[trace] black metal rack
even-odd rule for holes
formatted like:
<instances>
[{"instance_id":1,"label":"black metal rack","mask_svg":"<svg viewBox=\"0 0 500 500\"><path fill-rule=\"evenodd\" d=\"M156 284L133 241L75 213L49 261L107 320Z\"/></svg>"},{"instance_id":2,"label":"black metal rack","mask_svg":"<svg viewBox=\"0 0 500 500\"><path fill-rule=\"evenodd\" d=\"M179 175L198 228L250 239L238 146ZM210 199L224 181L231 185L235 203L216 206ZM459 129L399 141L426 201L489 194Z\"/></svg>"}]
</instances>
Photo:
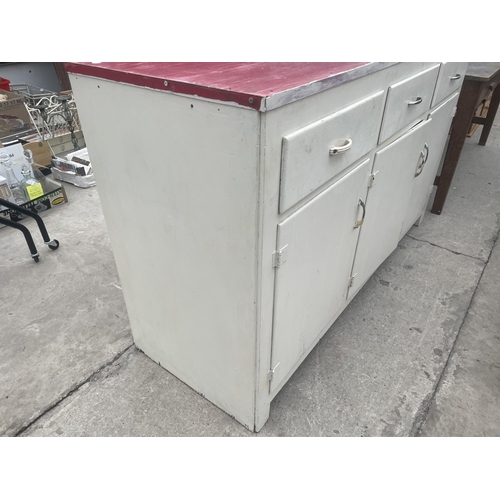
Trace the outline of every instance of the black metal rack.
<instances>
[{"instance_id":1,"label":"black metal rack","mask_svg":"<svg viewBox=\"0 0 500 500\"><path fill-rule=\"evenodd\" d=\"M34 219L36 221L45 244L52 250L56 250L59 246L58 240L50 238L42 218L37 214L33 212L1 198L0 199L0 205L7 207ZM39 261L39 254L29 229L22 224L0 216L0 223L19 230L24 234L27 244L31 253L31 257L37 262Z\"/></svg>"}]
</instances>

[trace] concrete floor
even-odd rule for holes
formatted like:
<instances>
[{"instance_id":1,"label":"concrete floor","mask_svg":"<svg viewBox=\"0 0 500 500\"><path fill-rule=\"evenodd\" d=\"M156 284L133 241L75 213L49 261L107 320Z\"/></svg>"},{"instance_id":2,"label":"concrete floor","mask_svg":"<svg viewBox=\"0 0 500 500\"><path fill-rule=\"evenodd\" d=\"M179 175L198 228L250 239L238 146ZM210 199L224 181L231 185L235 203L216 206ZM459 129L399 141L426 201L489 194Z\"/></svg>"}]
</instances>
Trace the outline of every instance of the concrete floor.
<instances>
[{"instance_id":1,"label":"concrete floor","mask_svg":"<svg viewBox=\"0 0 500 500\"><path fill-rule=\"evenodd\" d=\"M500 436L500 245L497 241L500 228L500 130L498 117L486 147L477 146L479 132L467 142L442 216L427 214L421 226L412 228L396 250L379 269L327 333L271 404L271 417L258 436ZM96 188L81 189L65 184L70 202L43 214L49 233L62 243L55 253L43 246L32 221L27 221L41 253L41 262L33 264L21 233L8 228L0 229L0 436L256 436L134 348L132 336Z\"/></svg>"}]
</instances>

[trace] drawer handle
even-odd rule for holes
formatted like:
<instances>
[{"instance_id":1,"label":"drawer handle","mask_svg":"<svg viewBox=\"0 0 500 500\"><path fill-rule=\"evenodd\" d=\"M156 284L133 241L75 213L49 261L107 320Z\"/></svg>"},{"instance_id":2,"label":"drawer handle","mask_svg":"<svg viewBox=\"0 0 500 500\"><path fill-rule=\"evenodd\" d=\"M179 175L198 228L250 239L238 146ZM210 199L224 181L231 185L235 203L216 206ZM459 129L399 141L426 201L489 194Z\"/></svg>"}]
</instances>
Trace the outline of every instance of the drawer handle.
<instances>
[{"instance_id":1,"label":"drawer handle","mask_svg":"<svg viewBox=\"0 0 500 500\"><path fill-rule=\"evenodd\" d=\"M422 160L420 164L418 165L417 170L414 177L418 177L422 172L424 168L428 158L429 154L429 148L426 142L424 146L425 154L424 151L420 151L419 161Z\"/></svg>"},{"instance_id":2,"label":"drawer handle","mask_svg":"<svg viewBox=\"0 0 500 500\"><path fill-rule=\"evenodd\" d=\"M417 97L415 100L407 102L409 106L413 105L417 105L421 103L422 103L423 100L422 97Z\"/></svg>"},{"instance_id":3,"label":"drawer handle","mask_svg":"<svg viewBox=\"0 0 500 500\"><path fill-rule=\"evenodd\" d=\"M461 75L457 73L458 74L453 75L455 76L450 77L450 80L457 80L461 78Z\"/></svg>"},{"instance_id":4,"label":"drawer handle","mask_svg":"<svg viewBox=\"0 0 500 500\"><path fill-rule=\"evenodd\" d=\"M362 207L363 211L363 214L361 220L357 221L354 225L354 227L355 229L361 227L363 224L365 219L366 209L364 201L360 198L359 197L358 204L358 205Z\"/></svg>"},{"instance_id":5,"label":"drawer handle","mask_svg":"<svg viewBox=\"0 0 500 500\"><path fill-rule=\"evenodd\" d=\"M346 139L344 144L340 146L335 146L329 149L329 155L332 156L343 153L351 149L352 145L352 141L350 138Z\"/></svg>"}]
</instances>

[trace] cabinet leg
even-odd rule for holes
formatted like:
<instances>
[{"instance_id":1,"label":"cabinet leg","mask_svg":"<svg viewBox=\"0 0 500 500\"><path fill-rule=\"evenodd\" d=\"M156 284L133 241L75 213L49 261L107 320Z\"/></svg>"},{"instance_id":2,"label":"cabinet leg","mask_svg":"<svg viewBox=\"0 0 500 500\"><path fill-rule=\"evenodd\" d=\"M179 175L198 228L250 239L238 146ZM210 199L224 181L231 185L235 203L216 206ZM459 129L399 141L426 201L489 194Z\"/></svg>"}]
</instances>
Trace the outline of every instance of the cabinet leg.
<instances>
[{"instance_id":1,"label":"cabinet leg","mask_svg":"<svg viewBox=\"0 0 500 500\"><path fill-rule=\"evenodd\" d=\"M262 402L257 404L255 415L255 425L254 432L259 432L263 427L269 418L270 414L270 401L265 401L267 402Z\"/></svg>"},{"instance_id":2,"label":"cabinet leg","mask_svg":"<svg viewBox=\"0 0 500 500\"><path fill-rule=\"evenodd\" d=\"M415 220L414 226L420 226L423 221L425 215L425 211L421 213L421 214L416 221Z\"/></svg>"}]
</instances>

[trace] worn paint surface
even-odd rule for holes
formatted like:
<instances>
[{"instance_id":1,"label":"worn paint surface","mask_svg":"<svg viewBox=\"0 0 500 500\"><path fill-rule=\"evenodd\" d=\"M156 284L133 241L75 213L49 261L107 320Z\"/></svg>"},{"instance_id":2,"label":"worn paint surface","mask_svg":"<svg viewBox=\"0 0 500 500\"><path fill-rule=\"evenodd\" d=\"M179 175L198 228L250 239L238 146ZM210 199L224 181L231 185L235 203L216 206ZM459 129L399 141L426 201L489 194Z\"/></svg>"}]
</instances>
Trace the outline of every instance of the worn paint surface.
<instances>
[{"instance_id":1,"label":"worn paint surface","mask_svg":"<svg viewBox=\"0 0 500 500\"><path fill-rule=\"evenodd\" d=\"M354 70L365 67L367 72L355 74L357 78L382 67L379 63L372 64L365 62L263 62L238 63L234 62L111 62L109 63L67 63L66 67L68 72L151 88L186 95L195 95L200 97L234 103L257 110L266 108L263 101L269 97L293 89L297 89L325 79L330 79ZM298 98L294 91L294 100ZM320 87L316 91L324 90Z\"/></svg>"}]
</instances>

